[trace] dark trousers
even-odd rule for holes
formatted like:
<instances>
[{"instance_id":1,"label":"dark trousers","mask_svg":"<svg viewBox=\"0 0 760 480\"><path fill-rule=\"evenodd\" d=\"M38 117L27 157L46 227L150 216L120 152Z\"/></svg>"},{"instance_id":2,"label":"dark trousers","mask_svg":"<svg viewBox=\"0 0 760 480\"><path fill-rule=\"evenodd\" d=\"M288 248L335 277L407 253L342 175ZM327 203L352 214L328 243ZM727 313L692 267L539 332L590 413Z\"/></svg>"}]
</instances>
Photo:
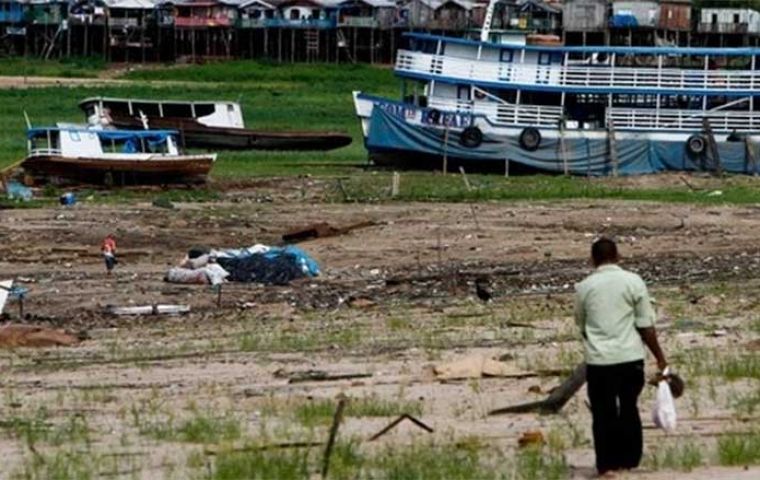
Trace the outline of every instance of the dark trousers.
<instances>
[{"instance_id":1,"label":"dark trousers","mask_svg":"<svg viewBox=\"0 0 760 480\"><path fill-rule=\"evenodd\" d=\"M611 470L630 469L638 467L642 456L643 443L641 422L637 405L637 401L645 382L644 361L633 362L611 365L587 365L587 386L593 420L593 431L597 470L601 474Z\"/></svg>"}]
</instances>

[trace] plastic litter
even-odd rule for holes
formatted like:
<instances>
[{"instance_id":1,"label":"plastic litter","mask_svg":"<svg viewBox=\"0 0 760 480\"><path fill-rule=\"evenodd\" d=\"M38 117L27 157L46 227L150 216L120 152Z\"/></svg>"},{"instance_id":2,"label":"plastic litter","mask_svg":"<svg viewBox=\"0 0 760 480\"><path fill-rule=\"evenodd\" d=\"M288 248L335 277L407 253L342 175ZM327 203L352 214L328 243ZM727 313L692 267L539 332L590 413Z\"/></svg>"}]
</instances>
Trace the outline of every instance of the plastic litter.
<instances>
[{"instance_id":1,"label":"plastic litter","mask_svg":"<svg viewBox=\"0 0 760 480\"><path fill-rule=\"evenodd\" d=\"M653 421L657 427L669 432L675 430L677 423L677 417L674 400L667 378L670 369L666 368L662 373L663 378L658 383L652 417Z\"/></svg>"},{"instance_id":2,"label":"plastic litter","mask_svg":"<svg viewBox=\"0 0 760 480\"><path fill-rule=\"evenodd\" d=\"M16 200L29 201L33 198L33 194L31 188L25 186L20 183L15 181L7 182L6 188L7 198L11 200Z\"/></svg>"},{"instance_id":3,"label":"plastic litter","mask_svg":"<svg viewBox=\"0 0 760 480\"><path fill-rule=\"evenodd\" d=\"M67 192L59 197L59 203L64 206L70 206L76 204L77 200L75 194L71 192Z\"/></svg>"}]
</instances>

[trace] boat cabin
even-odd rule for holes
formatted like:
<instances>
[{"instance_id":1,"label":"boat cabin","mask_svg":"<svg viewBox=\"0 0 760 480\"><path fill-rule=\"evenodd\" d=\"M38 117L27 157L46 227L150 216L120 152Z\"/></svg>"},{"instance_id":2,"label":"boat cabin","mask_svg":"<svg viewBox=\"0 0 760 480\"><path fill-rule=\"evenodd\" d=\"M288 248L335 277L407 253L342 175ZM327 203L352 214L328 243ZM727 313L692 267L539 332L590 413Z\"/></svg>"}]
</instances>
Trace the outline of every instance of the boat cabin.
<instances>
[{"instance_id":1,"label":"boat cabin","mask_svg":"<svg viewBox=\"0 0 760 480\"><path fill-rule=\"evenodd\" d=\"M121 158L126 155L148 158L157 155L178 155L177 131L169 130L98 130L79 127L46 127L42 128L32 128L27 131L29 157L46 156L73 158Z\"/></svg>"},{"instance_id":2,"label":"boat cabin","mask_svg":"<svg viewBox=\"0 0 760 480\"><path fill-rule=\"evenodd\" d=\"M244 122L240 105L234 102L194 102L172 101L139 100L112 98L90 98L80 102L80 108L84 109L89 125L108 125L120 118L139 119L145 118L147 122L151 118L174 119L194 119L199 123L209 127L232 128L244 129Z\"/></svg>"}]
</instances>

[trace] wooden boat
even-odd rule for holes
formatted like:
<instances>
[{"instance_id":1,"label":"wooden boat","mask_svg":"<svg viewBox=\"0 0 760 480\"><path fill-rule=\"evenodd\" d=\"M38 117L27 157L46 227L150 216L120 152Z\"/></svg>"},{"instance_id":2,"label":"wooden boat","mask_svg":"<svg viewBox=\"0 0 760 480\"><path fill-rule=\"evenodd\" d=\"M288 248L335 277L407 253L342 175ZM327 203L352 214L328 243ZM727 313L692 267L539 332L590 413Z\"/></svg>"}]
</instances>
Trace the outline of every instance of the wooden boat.
<instances>
[{"instance_id":1,"label":"wooden boat","mask_svg":"<svg viewBox=\"0 0 760 480\"><path fill-rule=\"evenodd\" d=\"M352 140L348 134L332 132L306 132L302 131L282 132L251 130L245 128L240 104L232 102L192 102L141 100L97 97L83 100L79 105L85 111L89 125L110 126L129 129L156 128L181 130L186 147L225 149L260 150L330 150L349 145Z\"/></svg>"},{"instance_id":2,"label":"wooden boat","mask_svg":"<svg viewBox=\"0 0 760 480\"><path fill-rule=\"evenodd\" d=\"M21 165L29 174L65 178L92 183L109 185L164 183L172 181L203 181L216 160L216 154L187 155L178 150L178 132L171 130L123 130L97 129L73 126L64 127L29 128L27 132L28 144L28 155Z\"/></svg>"}]
</instances>

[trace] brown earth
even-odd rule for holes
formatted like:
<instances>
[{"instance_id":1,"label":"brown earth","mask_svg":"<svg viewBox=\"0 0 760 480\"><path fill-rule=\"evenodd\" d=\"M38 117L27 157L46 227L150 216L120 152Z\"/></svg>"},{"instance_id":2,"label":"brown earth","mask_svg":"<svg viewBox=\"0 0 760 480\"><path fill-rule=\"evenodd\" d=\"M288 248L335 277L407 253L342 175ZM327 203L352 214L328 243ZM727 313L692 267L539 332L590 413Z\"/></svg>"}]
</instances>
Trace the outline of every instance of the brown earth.
<instances>
[{"instance_id":1,"label":"brown earth","mask_svg":"<svg viewBox=\"0 0 760 480\"><path fill-rule=\"evenodd\" d=\"M626 266L641 273L652 287L660 312L660 325L666 349L682 372L692 372L687 360L693 352L705 351L734 354L758 338L758 328L750 329L757 307L756 287L760 281L760 248L755 237L760 225L758 207L705 206L597 201L459 204L411 203L364 204L316 203L289 181L270 181L245 190L229 184L221 201L161 209L146 203L106 206L83 201L73 207L0 211L0 278L15 278L31 290L25 303L28 323L61 328L90 338L74 348L12 351L0 354L6 415L29 416L45 405L55 425L75 414L86 415L97 455L136 456L137 462L117 466L143 479L188 474L188 456L199 448L185 443L159 441L140 435L126 413L137 407L183 418L196 408L233 412L252 436L263 427L273 435L299 439L298 426L284 434L284 415L266 417L272 403L306 402L338 395L422 402L424 421L436 429L433 435L407 426L381 440L389 444L432 438L443 443L476 436L497 451L512 453L521 434L532 429L578 437L565 451L575 477L587 478L593 474L589 415L580 392L558 416L521 415L488 418L488 410L537 398L560 380L556 377L437 382L431 372L433 364L474 354L498 357L508 352L521 369L571 368L580 357L571 314L571 286L590 271L586 258L591 240L600 233L619 238ZM298 226L324 221L339 227L369 220L376 224L339 236L312 240L300 244L322 265L321 277L284 287L231 284L225 285L220 308L210 287L165 284L162 275L193 246L232 247L278 243L281 234ZM699 379L678 405L682 422L674 438L653 429L648 415L653 391L646 391L642 402L647 453L685 437L710 449L719 433L758 427L752 412L737 412L731 399L757 389L757 379L733 381ZM193 311L184 317L115 317L104 314L104 307L159 304L189 304ZM690 473L646 470L629 476L635 478L757 478L758 471L704 466ZM369 379L290 383L281 374L317 368L332 373L371 373ZM0 441L7 465L21 466L35 454L8 428ZM100 240L108 233L116 234L121 263L112 277L107 277L99 253ZM349 418L341 434L366 438L393 418ZM474 279L487 276L496 296L493 304L481 305L474 296ZM16 317L16 303L10 302L5 315ZM531 328L510 325L512 321L532 324Z\"/></svg>"}]
</instances>

